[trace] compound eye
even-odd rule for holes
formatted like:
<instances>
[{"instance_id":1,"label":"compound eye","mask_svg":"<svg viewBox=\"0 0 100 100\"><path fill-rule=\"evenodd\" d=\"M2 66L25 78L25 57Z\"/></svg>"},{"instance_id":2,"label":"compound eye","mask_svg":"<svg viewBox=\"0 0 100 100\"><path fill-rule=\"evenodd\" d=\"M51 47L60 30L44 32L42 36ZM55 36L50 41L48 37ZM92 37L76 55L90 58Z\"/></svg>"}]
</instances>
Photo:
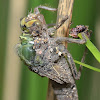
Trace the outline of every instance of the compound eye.
<instances>
[{"instance_id":1,"label":"compound eye","mask_svg":"<svg viewBox=\"0 0 100 100\"><path fill-rule=\"evenodd\" d=\"M28 21L25 25L29 28L30 27L40 26L42 24L37 20L36 19Z\"/></svg>"},{"instance_id":2,"label":"compound eye","mask_svg":"<svg viewBox=\"0 0 100 100\"><path fill-rule=\"evenodd\" d=\"M26 28L25 21L25 18L21 18L20 21L20 26L23 32Z\"/></svg>"},{"instance_id":3,"label":"compound eye","mask_svg":"<svg viewBox=\"0 0 100 100\"><path fill-rule=\"evenodd\" d=\"M21 30L25 32L29 32L29 30L27 28L25 19L27 19L25 17L20 19L20 24Z\"/></svg>"},{"instance_id":4,"label":"compound eye","mask_svg":"<svg viewBox=\"0 0 100 100\"><path fill-rule=\"evenodd\" d=\"M25 18L21 18L20 21L20 26L24 26L26 22L25 23Z\"/></svg>"}]
</instances>

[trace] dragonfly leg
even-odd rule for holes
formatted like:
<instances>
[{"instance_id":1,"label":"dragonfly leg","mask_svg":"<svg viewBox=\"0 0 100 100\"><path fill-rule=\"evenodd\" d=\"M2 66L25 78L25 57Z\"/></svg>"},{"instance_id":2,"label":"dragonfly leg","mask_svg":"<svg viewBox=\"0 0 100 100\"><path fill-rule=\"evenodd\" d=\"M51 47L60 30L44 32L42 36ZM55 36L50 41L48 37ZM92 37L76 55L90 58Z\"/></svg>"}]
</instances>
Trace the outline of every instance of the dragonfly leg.
<instances>
[{"instance_id":1,"label":"dragonfly leg","mask_svg":"<svg viewBox=\"0 0 100 100\"><path fill-rule=\"evenodd\" d=\"M55 38L55 42L59 42L57 43L61 42L65 42L72 43L82 44L86 43L87 40L85 36L85 33L80 33L82 34L82 38L84 39L77 39L66 37L57 37Z\"/></svg>"},{"instance_id":2,"label":"dragonfly leg","mask_svg":"<svg viewBox=\"0 0 100 100\"><path fill-rule=\"evenodd\" d=\"M56 25L54 27L48 28L48 32L49 32L49 34L53 34L54 35L55 33L54 32L58 29L64 24L65 21L67 21L68 18L68 16L66 16ZM54 33L54 34L53 33Z\"/></svg>"},{"instance_id":3,"label":"dragonfly leg","mask_svg":"<svg viewBox=\"0 0 100 100\"><path fill-rule=\"evenodd\" d=\"M70 53L67 51L66 54L64 54L68 62L72 72L74 79L78 80L79 79L80 79L82 69L82 65L80 65L79 70L78 72L77 69L72 57ZM87 48L85 48L85 50L83 54L83 56L81 60L81 62L84 62L87 51Z\"/></svg>"},{"instance_id":4,"label":"dragonfly leg","mask_svg":"<svg viewBox=\"0 0 100 100\"><path fill-rule=\"evenodd\" d=\"M56 11L57 9L56 8L52 8L44 6L40 6L42 5L39 6L34 9L34 13L36 14L40 14L39 9L39 8L51 11Z\"/></svg>"},{"instance_id":5,"label":"dragonfly leg","mask_svg":"<svg viewBox=\"0 0 100 100\"><path fill-rule=\"evenodd\" d=\"M66 20L67 22L68 16L64 16L62 20L55 26L54 27L56 30L61 27L64 23Z\"/></svg>"},{"instance_id":6,"label":"dragonfly leg","mask_svg":"<svg viewBox=\"0 0 100 100\"><path fill-rule=\"evenodd\" d=\"M75 80L76 78L76 80L80 79L81 74L80 69L78 73L76 66L70 53L68 51L67 54L65 56L68 62L70 68L72 72L72 74Z\"/></svg>"},{"instance_id":7,"label":"dragonfly leg","mask_svg":"<svg viewBox=\"0 0 100 100\"><path fill-rule=\"evenodd\" d=\"M86 46L82 57L81 62L84 63L86 54L87 52L87 48ZM81 65L80 64L79 71L81 73L83 66Z\"/></svg>"}]
</instances>

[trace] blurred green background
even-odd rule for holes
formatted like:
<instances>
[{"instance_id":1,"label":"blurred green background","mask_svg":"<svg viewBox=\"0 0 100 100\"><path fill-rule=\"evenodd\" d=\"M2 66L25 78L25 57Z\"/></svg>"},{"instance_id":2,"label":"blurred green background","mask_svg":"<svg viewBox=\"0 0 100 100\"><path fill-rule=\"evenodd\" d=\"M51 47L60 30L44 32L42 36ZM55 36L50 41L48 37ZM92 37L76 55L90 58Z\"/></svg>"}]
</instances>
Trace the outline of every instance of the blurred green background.
<instances>
[{"instance_id":1,"label":"blurred green background","mask_svg":"<svg viewBox=\"0 0 100 100\"><path fill-rule=\"evenodd\" d=\"M48 85L48 79L46 78L42 78L35 74L29 71L27 67L22 63L17 55L16 50L16 44L19 43L19 36L21 35L20 24L20 18L21 18L27 15L29 11L39 5L46 5L50 7L55 7L56 9L59 1L60 0L0 0L0 51L0 100L46 100L47 91ZM91 40L97 47L100 51L100 6L99 8L100 1L98 0L75 0L74 5L73 13L73 17L72 19L73 23L72 27L74 27L79 24L86 25L90 26L88 27L94 32L91 36ZM76 80L77 84L79 96L79 100L100 100L100 73L84 68L83 67L82 75L81 79L77 81ZM69 50L74 58L75 59L80 61L82 54L84 50L84 46L82 46L75 44L69 44L68 46ZM56 13L43 10L40 10L43 14L45 18L47 23L55 23L56 21ZM89 51L88 50L85 63L92 65L96 67L100 68L100 65L95 59Z\"/></svg>"}]
</instances>

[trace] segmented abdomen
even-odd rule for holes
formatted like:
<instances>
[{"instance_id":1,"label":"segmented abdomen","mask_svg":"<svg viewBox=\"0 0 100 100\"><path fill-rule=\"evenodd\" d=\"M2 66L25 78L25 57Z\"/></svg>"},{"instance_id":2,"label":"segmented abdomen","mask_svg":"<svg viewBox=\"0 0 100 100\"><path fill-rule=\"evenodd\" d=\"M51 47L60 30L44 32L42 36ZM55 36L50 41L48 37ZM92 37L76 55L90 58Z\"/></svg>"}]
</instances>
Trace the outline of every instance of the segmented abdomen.
<instances>
[{"instance_id":1,"label":"segmented abdomen","mask_svg":"<svg viewBox=\"0 0 100 100\"><path fill-rule=\"evenodd\" d=\"M78 100L78 96L77 89L75 84L66 83L64 84L60 84L53 81L52 80L52 85L54 90L55 96L56 94L56 99L59 100Z\"/></svg>"}]
</instances>

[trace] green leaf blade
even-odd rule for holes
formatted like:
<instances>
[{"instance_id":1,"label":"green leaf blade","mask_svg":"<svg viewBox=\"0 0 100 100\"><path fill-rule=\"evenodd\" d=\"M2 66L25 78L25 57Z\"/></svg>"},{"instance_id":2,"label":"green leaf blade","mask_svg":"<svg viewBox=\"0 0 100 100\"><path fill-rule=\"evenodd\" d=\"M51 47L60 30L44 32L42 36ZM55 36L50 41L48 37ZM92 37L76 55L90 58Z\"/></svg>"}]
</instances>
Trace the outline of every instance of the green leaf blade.
<instances>
[{"instance_id":1,"label":"green leaf blade","mask_svg":"<svg viewBox=\"0 0 100 100\"><path fill-rule=\"evenodd\" d=\"M78 61L76 60L74 60L74 62L83 66L92 70L97 71L95 72L100 72L100 69L94 67L86 64Z\"/></svg>"},{"instance_id":2,"label":"green leaf blade","mask_svg":"<svg viewBox=\"0 0 100 100\"><path fill-rule=\"evenodd\" d=\"M100 64L100 52L99 51L95 46L89 39L86 35L85 36L87 39L86 45L89 50L90 50L93 55L97 60ZM82 39L81 33L79 33L78 36Z\"/></svg>"}]
</instances>

